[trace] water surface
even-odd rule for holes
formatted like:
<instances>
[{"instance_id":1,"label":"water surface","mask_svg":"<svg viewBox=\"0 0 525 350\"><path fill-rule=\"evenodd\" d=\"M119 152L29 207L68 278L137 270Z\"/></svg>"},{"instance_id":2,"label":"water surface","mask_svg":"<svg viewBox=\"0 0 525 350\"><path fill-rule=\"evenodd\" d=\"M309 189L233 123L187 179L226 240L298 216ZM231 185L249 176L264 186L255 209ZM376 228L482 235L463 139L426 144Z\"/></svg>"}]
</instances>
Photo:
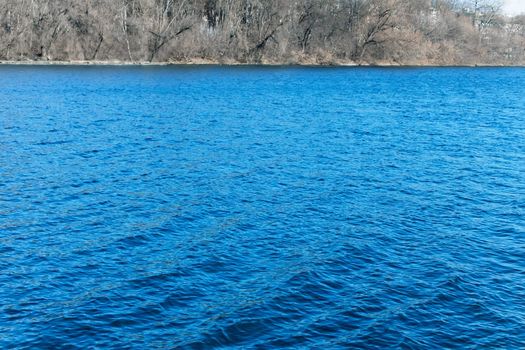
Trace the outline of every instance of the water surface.
<instances>
[{"instance_id":1,"label":"water surface","mask_svg":"<svg viewBox=\"0 0 525 350\"><path fill-rule=\"evenodd\" d=\"M218 67L0 67L0 347L18 349L158 349L253 348L384 349L391 348L512 349L525 348L525 69L357 69Z\"/></svg>"}]
</instances>

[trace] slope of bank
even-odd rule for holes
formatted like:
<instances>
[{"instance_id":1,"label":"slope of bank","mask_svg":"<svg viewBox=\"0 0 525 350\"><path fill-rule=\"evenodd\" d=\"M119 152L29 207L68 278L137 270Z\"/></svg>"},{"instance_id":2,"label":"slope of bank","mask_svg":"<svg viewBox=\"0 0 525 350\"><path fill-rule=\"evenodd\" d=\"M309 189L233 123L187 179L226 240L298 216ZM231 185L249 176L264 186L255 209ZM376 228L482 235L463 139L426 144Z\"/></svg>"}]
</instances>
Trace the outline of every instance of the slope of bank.
<instances>
[{"instance_id":1,"label":"slope of bank","mask_svg":"<svg viewBox=\"0 0 525 350\"><path fill-rule=\"evenodd\" d=\"M351 61L318 62L314 60L295 62L281 62L277 61L248 63L235 61L220 61L198 58L181 61L159 62L151 62L145 61L135 62L112 60L103 61L99 60L88 61L84 60L58 61L26 60L21 61L5 60L0 60L0 65L9 66L109 66L175 66L265 66L293 66L316 67L525 67L525 64L509 64L505 63L493 64L474 63L452 64L444 64L438 65L425 62L406 64L402 64L394 62L373 62L375 63L364 62L358 63Z\"/></svg>"},{"instance_id":2,"label":"slope of bank","mask_svg":"<svg viewBox=\"0 0 525 350\"><path fill-rule=\"evenodd\" d=\"M343 65L429 65L433 66L468 65L525 65L525 16L503 17L489 0L463 1L459 7L457 0L431 0L311 0L296 2L281 0L196 0L192 2L173 0L63 0L59 2L46 0L6 0L0 7L0 60L18 62L91 62L88 64L171 63Z\"/></svg>"}]
</instances>

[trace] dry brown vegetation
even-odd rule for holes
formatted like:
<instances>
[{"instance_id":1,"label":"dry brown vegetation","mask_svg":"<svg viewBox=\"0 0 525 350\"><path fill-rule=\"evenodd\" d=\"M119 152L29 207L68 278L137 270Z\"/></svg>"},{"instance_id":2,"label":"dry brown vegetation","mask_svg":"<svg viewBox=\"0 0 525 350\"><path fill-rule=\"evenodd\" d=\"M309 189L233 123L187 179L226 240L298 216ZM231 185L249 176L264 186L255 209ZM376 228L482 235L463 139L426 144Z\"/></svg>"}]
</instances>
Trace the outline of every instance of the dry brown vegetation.
<instances>
[{"instance_id":1,"label":"dry brown vegetation","mask_svg":"<svg viewBox=\"0 0 525 350\"><path fill-rule=\"evenodd\" d=\"M392 64L425 64L444 65L473 64L525 64L525 16L510 18L499 15L497 3L480 0L463 1L427 0L199 0L3 0L0 6L0 60L29 61L92 61L173 62L204 61L226 63Z\"/></svg>"}]
</instances>

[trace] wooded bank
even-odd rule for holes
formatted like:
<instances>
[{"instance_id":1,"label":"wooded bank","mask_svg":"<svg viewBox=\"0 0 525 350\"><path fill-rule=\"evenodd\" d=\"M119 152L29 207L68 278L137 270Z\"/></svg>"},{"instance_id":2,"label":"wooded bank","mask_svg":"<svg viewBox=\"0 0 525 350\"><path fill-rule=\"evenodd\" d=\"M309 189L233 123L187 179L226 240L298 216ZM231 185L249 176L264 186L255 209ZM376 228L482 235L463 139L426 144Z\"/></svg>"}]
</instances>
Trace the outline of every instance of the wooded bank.
<instances>
[{"instance_id":1,"label":"wooded bank","mask_svg":"<svg viewBox=\"0 0 525 350\"><path fill-rule=\"evenodd\" d=\"M140 62L188 62L314 64L331 64L474 65L525 65L525 16L507 17L501 15L497 1L481 0L456 1L450 0L314 0L297 1L275 0L4 0L0 5L0 61L99 61Z\"/></svg>"}]
</instances>

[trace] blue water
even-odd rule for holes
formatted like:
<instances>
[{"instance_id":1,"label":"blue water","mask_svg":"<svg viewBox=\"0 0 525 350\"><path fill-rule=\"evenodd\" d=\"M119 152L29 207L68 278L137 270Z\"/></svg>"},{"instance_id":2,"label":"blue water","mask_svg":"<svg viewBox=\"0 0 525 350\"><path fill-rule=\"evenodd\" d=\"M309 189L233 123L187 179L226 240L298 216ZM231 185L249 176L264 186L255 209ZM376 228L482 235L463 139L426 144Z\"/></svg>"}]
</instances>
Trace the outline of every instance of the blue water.
<instances>
[{"instance_id":1,"label":"blue water","mask_svg":"<svg viewBox=\"0 0 525 350\"><path fill-rule=\"evenodd\" d=\"M18 349L209 349L215 348L380 349L516 349L525 347L525 69L382 69L211 67L182 68L0 67L0 347Z\"/></svg>"}]
</instances>

